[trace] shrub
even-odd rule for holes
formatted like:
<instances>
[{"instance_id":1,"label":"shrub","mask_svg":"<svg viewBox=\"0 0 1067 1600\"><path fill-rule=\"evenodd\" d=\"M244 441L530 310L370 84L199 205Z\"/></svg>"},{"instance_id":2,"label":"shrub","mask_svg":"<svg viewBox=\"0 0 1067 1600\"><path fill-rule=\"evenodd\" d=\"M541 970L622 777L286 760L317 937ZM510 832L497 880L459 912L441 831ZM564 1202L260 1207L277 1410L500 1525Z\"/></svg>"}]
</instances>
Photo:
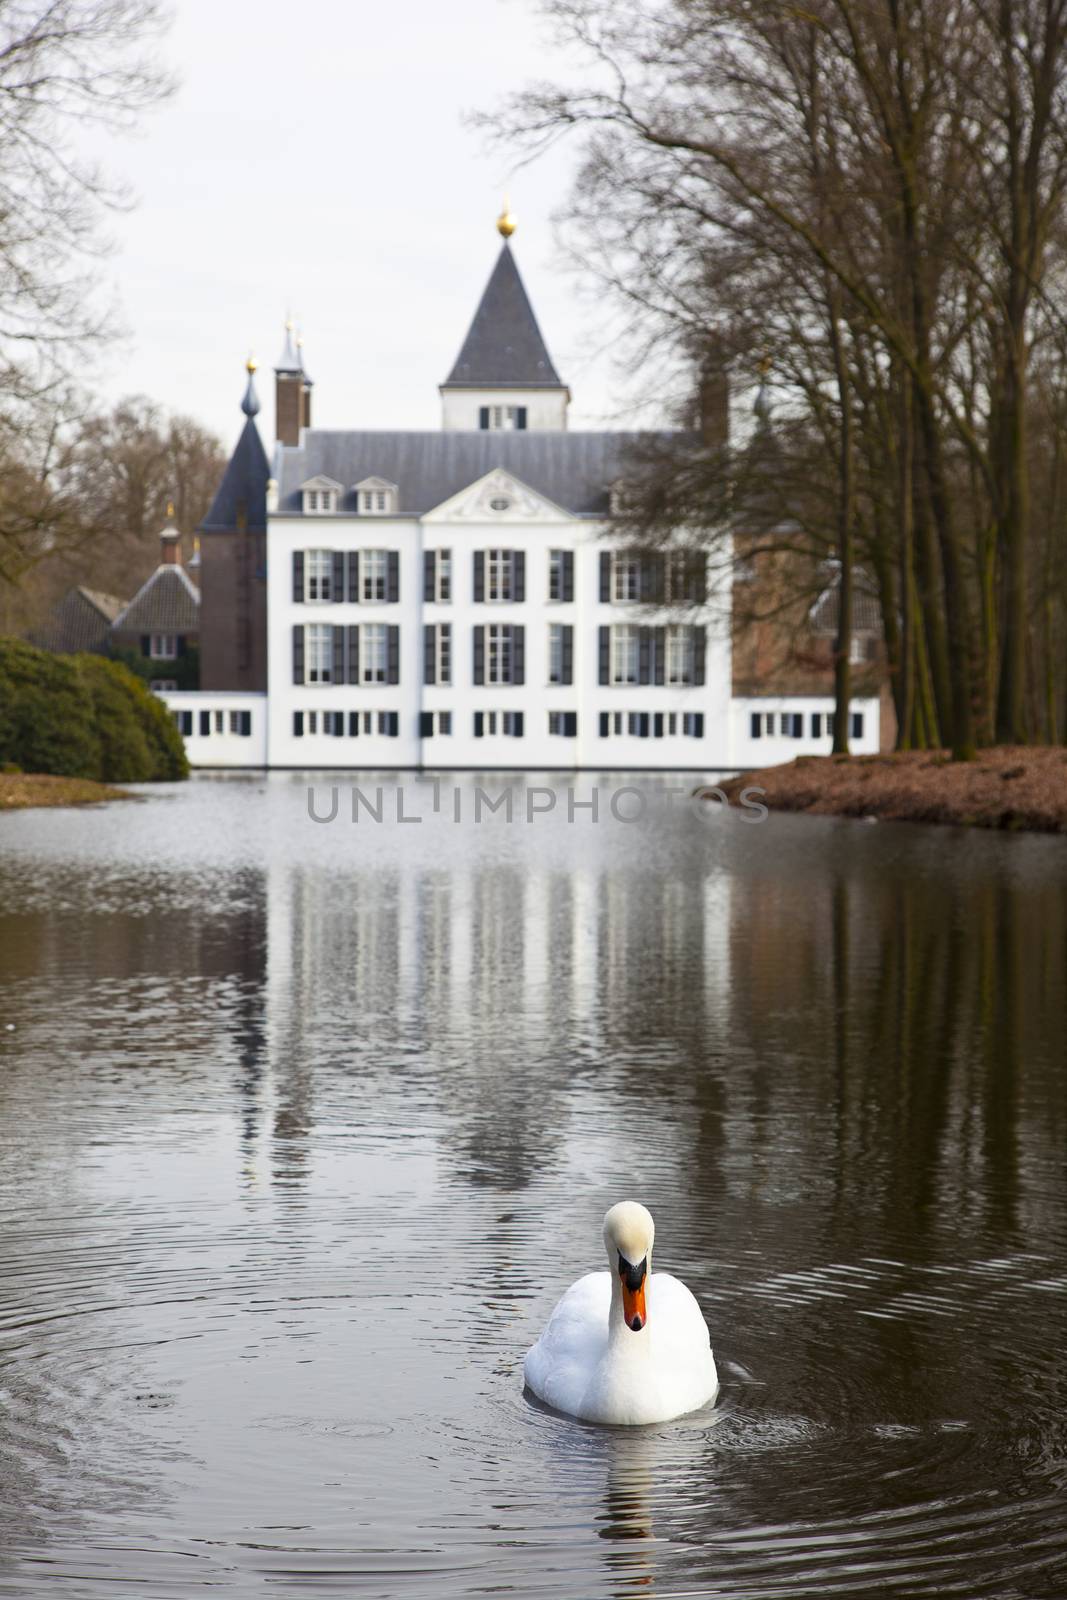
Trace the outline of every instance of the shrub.
<instances>
[{"instance_id":1,"label":"shrub","mask_svg":"<svg viewBox=\"0 0 1067 1600\"><path fill-rule=\"evenodd\" d=\"M23 771L89 778L110 782L162 781L187 776L188 768L182 740L166 707L126 668L95 655L57 656L14 639L0 639L0 762L16 763Z\"/></svg>"}]
</instances>

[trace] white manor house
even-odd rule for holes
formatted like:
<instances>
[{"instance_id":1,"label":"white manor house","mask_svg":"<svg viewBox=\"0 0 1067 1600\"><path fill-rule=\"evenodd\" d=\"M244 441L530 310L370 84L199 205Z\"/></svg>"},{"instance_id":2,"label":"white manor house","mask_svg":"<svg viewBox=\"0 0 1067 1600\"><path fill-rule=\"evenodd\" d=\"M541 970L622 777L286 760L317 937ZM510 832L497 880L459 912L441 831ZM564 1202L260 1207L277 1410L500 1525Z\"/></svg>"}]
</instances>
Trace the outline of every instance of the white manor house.
<instances>
[{"instance_id":1,"label":"white manor house","mask_svg":"<svg viewBox=\"0 0 1067 1600\"><path fill-rule=\"evenodd\" d=\"M290 327L276 377L278 437L271 463L259 439L252 362L243 407L247 420L215 500L199 531L201 689L163 690L195 766L339 769L649 769L709 771L764 765L830 749L833 703L829 694L736 695L733 688L730 580L686 547L636 555L610 536L607 519L638 434L568 430L569 390L556 372L518 272L504 215L502 248L452 371L441 387L441 428L435 432L335 431L311 427L311 380ZM879 700L874 695L853 701L850 730L855 751L879 749Z\"/></svg>"}]
</instances>

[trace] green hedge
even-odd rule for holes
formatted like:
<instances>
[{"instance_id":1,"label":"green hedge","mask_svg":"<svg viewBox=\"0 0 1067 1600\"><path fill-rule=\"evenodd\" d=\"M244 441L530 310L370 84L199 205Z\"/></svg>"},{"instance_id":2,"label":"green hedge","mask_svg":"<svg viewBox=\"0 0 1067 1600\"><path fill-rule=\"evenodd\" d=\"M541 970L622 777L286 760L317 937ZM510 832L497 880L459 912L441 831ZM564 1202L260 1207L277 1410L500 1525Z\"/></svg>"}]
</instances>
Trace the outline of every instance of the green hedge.
<instances>
[{"instance_id":1,"label":"green hedge","mask_svg":"<svg viewBox=\"0 0 1067 1600\"><path fill-rule=\"evenodd\" d=\"M12 638L0 638L0 763L14 763L25 772L89 778L105 782L137 782L175 780L188 775L184 744L168 709L129 669L94 654L59 656Z\"/></svg>"}]
</instances>

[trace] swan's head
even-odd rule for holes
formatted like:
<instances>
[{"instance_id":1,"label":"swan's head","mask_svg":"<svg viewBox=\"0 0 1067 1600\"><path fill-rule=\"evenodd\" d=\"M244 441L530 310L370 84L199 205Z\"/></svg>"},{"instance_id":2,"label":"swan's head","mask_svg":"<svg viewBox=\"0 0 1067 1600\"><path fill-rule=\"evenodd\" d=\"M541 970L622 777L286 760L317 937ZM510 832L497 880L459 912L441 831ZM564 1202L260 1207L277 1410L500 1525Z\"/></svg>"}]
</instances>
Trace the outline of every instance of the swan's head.
<instances>
[{"instance_id":1,"label":"swan's head","mask_svg":"<svg viewBox=\"0 0 1067 1600\"><path fill-rule=\"evenodd\" d=\"M620 1282L623 1316L627 1326L634 1332L639 1332L647 1322L646 1287L654 1238L654 1221L648 1210L637 1202L627 1201L615 1205L607 1213L604 1220L604 1240L610 1268Z\"/></svg>"}]
</instances>

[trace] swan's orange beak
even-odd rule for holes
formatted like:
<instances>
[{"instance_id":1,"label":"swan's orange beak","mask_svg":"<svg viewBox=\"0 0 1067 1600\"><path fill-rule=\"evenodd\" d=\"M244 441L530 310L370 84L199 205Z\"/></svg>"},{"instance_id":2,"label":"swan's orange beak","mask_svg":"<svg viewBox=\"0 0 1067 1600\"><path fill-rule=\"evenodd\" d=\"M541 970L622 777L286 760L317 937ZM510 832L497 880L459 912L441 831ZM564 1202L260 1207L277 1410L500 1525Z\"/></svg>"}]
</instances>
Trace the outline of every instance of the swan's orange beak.
<instances>
[{"instance_id":1,"label":"swan's orange beak","mask_svg":"<svg viewBox=\"0 0 1067 1600\"><path fill-rule=\"evenodd\" d=\"M647 1320L646 1295L647 1267L647 1257L635 1266L629 1262L620 1254L619 1267L622 1289L624 1316L627 1326L633 1331L638 1332L644 1327Z\"/></svg>"}]
</instances>

